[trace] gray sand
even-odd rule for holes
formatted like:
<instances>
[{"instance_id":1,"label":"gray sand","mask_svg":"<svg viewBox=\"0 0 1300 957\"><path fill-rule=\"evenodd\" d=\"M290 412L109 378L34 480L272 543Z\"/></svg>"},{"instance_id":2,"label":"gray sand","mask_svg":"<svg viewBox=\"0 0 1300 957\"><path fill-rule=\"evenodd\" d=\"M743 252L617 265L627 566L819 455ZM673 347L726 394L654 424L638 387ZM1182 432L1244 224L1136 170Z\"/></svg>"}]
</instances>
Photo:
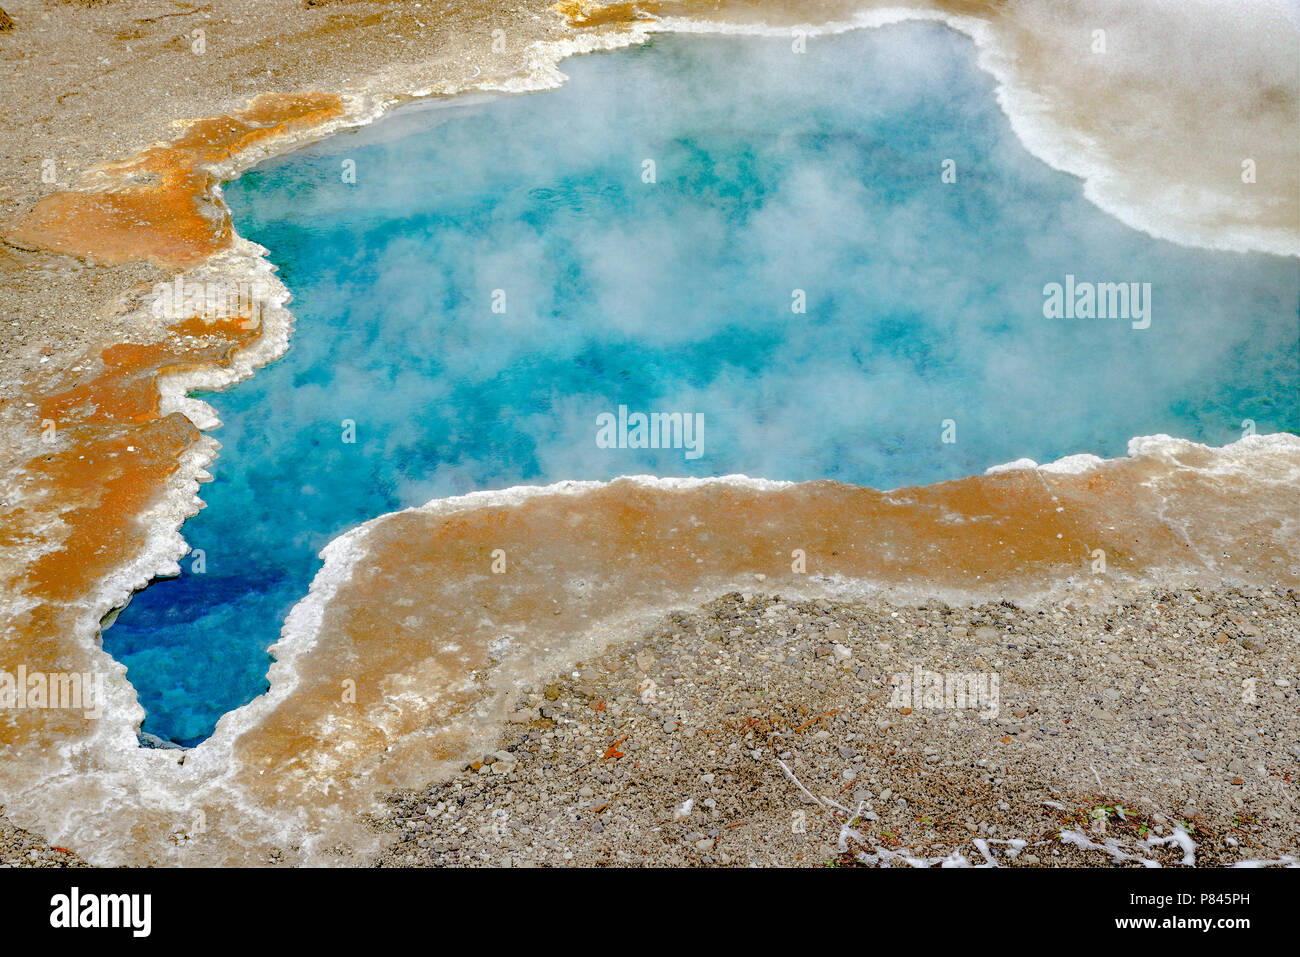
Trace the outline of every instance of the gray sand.
<instances>
[{"instance_id":1,"label":"gray sand","mask_svg":"<svg viewBox=\"0 0 1300 957\"><path fill-rule=\"evenodd\" d=\"M14 826L3 813L0 807L0 867L37 867L44 868L67 867L88 867L74 852L55 847L33 833Z\"/></svg>"},{"instance_id":2,"label":"gray sand","mask_svg":"<svg viewBox=\"0 0 1300 957\"><path fill-rule=\"evenodd\" d=\"M973 863L982 863L977 837L1002 864L1103 866L1116 862L1108 852L1065 845L1060 831L1079 831L1097 845L1115 837L1133 855L1138 841L1188 831L1199 867L1297 854L1296 774L1300 769L1300 715L1296 694L1300 639L1300 595L1229 591L1219 594L1159 593L1110 612L1059 608L1030 613L1005 603L970 609L845 605L732 595L693 613L673 615L640 643L526 693L498 749L445 783L389 799L390 820L377 823L397 836L382 865L836 865L857 862L854 851L877 855L877 847L933 860L958 852ZM918 666L937 672L1000 673L1000 714L985 720L974 710L891 709L888 675ZM844 849L837 845L844 815L802 794L778 760L815 794L862 813ZM1173 843L1153 845L1142 855L1177 865L1185 851ZM642 704L636 689L647 676L657 684L653 700ZM1028 842L1013 858L1003 839Z\"/></svg>"}]
</instances>

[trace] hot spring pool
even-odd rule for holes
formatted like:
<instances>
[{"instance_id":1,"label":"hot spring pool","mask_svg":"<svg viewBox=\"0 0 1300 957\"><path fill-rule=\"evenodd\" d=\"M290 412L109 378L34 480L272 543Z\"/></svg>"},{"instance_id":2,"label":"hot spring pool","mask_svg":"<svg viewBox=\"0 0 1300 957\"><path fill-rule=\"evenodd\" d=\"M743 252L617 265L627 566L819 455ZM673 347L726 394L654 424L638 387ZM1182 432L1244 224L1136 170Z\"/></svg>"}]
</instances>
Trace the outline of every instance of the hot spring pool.
<instances>
[{"instance_id":1,"label":"hot spring pool","mask_svg":"<svg viewBox=\"0 0 1300 957\"><path fill-rule=\"evenodd\" d=\"M239 232L266 246L293 295L297 327L287 356L227 393L204 395L224 420L206 508L183 531L206 565L142 591L103 636L106 649L124 663L147 711L144 730L187 745L209 736L218 717L265 690L269 647L318 568L317 550L347 527L390 510L465 491L642 473L840 480L883 488L953 478L1024 456L1041 462L1072 453L1122 454L1130 436L1163 432L1217 445L1239 438L1246 419L1260 432L1297 429L1299 263L1287 258L1190 250L1132 231L1084 200L1081 182L1039 163L1017 141L968 40L937 26L914 23L814 40L801 56L783 39L657 37L652 46L566 61L569 84L553 92L409 108L376 125L260 166L225 189ZM1044 288L1120 282L1138 296L1115 318L1047 318ZM676 449L601 447L635 429L631 413L677 413L704 428ZM597 436L600 414L612 415L613 433Z\"/></svg>"}]
</instances>

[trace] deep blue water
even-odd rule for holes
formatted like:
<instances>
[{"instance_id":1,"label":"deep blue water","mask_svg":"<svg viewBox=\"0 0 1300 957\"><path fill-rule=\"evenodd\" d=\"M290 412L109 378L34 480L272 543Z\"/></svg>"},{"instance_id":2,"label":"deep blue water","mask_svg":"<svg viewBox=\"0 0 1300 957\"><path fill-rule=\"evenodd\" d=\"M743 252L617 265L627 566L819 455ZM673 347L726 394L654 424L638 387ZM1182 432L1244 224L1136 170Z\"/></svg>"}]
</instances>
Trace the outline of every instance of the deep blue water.
<instances>
[{"instance_id":1,"label":"deep blue water","mask_svg":"<svg viewBox=\"0 0 1300 957\"><path fill-rule=\"evenodd\" d=\"M227 393L206 396L224 420L205 511L185 525L186 540L206 553L206 572L154 583L103 634L107 650L124 662L148 712L144 729L189 745L208 735L220 715L263 692L271 645L290 606L307 592L320 548L343 530L386 511L465 491L636 473L838 479L883 488L955 477L1023 456L1043 461L1075 452L1121 455L1130 436L1166 432L1218 445L1238 438L1246 418L1260 431L1297 430L1299 265L1293 259L1189 250L1133 232L1083 199L1081 182L1044 167L1015 138L967 41L936 26L913 24L814 41L801 57L783 40L665 37L650 47L565 62L572 82L554 92L403 112L357 134L340 136L249 172L225 190L240 233L268 247L295 299L296 331L287 357ZM1151 327L1136 331L1124 319L1045 319L1043 286L1070 275L1088 281L1151 283ZM595 417L622 404L633 410L704 414L703 454L597 447ZM791 312L793 289L805 290L807 313ZM941 182L943 160L955 161L956 183ZM342 442L344 419L356 422L356 443ZM956 443L940 441L946 419L956 422ZM342 182L343 161L355 161L356 184ZM644 160L655 161L656 183L643 182ZM493 311L493 290L505 291L505 314Z\"/></svg>"}]
</instances>

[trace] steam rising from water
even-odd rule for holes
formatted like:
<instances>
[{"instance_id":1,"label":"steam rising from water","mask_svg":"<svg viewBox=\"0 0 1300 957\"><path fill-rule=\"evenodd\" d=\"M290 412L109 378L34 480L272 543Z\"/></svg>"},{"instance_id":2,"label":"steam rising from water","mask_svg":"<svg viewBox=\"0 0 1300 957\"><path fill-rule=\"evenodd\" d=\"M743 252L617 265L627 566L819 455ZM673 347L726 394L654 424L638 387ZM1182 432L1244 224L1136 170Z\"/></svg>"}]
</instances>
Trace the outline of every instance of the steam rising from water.
<instances>
[{"instance_id":1,"label":"steam rising from water","mask_svg":"<svg viewBox=\"0 0 1300 957\"><path fill-rule=\"evenodd\" d=\"M1300 138L1295 135L1300 104L1300 5L1282 0L1008 0L802 0L646 0L672 29L788 33L794 28L821 31L929 17L941 19L979 40L981 65L999 78L999 100L1029 150L1055 167L1086 178L1088 198L1129 225L1165 239L1202 247L1300 255ZM1242 182L1243 161L1250 159L1258 172L1253 183Z\"/></svg>"},{"instance_id":2,"label":"steam rising from water","mask_svg":"<svg viewBox=\"0 0 1300 957\"><path fill-rule=\"evenodd\" d=\"M159 584L139 596L104 639L128 667L150 715L144 727L186 742L205 736L218 715L263 690L267 647L317 567L314 554L343 528L394 508L469 490L640 472L667 475L745 473L780 479L836 478L884 487L955 477L1023 456L1042 461L1075 452L1120 455L1129 436L1162 431L1220 445L1238 436L1245 418L1261 432L1295 427L1297 263L1272 257L1194 251L1151 240L1096 210L1077 184L1027 154L993 103L992 81L975 68L969 42L937 26L911 25L813 40L806 55L792 55L788 40L657 39L653 48L567 63L574 82L554 93L412 114L309 150L247 176L228 191L241 231L269 247L296 299L299 329L289 356L215 403L225 422L208 511L185 527L190 544L207 552L206 573ZM1070 274L1094 281L1152 283L1152 328L1135 332L1126 321L1044 319L1042 288ZM598 448L595 416L619 407L704 414L705 456ZM807 293L807 313L791 313L792 290ZM339 177L346 159L356 160L356 186ZM954 160L957 183L941 182L942 160ZM341 442L343 421L356 422L357 443ZM957 442L941 442L942 422L955 422ZM506 313L490 309L496 289L506 292ZM643 183L644 160L655 161L656 183Z\"/></svg>"}]
</instances>

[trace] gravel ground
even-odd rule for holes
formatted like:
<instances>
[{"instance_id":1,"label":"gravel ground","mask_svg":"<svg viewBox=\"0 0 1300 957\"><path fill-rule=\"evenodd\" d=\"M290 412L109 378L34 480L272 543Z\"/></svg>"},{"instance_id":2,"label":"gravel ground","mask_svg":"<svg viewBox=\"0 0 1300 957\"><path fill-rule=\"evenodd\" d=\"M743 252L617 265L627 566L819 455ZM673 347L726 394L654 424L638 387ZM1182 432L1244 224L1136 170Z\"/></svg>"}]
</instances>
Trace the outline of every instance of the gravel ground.
<instances>
[{"instance_id":1,"label":"gravel ground","mask_svg":"<svg viewBox=\"0 0 1300 957\"><path fill-rule=\"evenodd\" d=\"M1300 770L1300 592L1248 590L1153 592L1120 607L1021 609L1007 602L966 608L782 601L779 597L730 594L693 613L674 613L639 642L576 667L547 686L523 689L496 751L418 792L390 795L374 825L394 838L379 866L489 865L846 866L995 860L1001 866L1140 866L1142 858L1178 866L1192 844L1197 866L1221 866L1244 860L1294 862L1300 845L1296 777ZM997 692L972 707L929 707L924 699L900 698L893 676L916 670L998 677ZM0 812L0 862L7 866L85 866L79 858L11 825Z\"/></svg>"},{"instance_id":2,"label":"gravel ground","mask_svg":"<svg viewBox=\"0 0 1300 957\"><path fill-rule=\"evenodd\" d=\"M1011 866L1140 866L1139 857L1179 865L1193 843L1197 866L1297 855L1296 775L1300 768L1300 717L1295 686L1300 669L1300 594L1230 590L1214 594L1155 592L1117 609L1025 611L1006 602L970 609L800 602L733 593L692 614L675 614L638 644L578 668L549 686L525 689L498 750L469 765L451 781L391 797L379 826L396 834L380 865L765 865L836 866L964 859L978 865L988 857ZM914 707L895 699L890 676L915 669L999 674L997 717L982 717L977 709Z\"/></svg>"},{"instance_id":3,"label":"gravel ground","mask_svg":"<svg viewBox=\"0 0 1300 957\"><path fill-rule=\"evenodd\" d=\"M65 849L54 847L35 834L14 826L3 813L4 809L0 806L0 867L30 867L51 868L88 866L74 853Z\"/></svg>"}]
</instances>

